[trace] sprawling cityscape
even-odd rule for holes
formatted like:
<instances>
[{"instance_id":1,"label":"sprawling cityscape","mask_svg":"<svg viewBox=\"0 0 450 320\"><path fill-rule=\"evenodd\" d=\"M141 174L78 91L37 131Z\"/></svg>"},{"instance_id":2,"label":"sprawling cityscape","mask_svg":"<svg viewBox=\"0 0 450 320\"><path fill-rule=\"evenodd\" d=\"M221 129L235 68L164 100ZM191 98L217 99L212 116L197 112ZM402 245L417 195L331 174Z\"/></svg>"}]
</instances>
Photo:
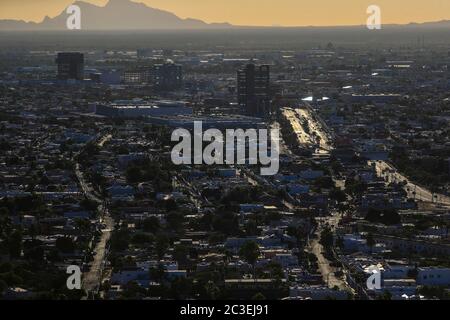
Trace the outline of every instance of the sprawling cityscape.
<instances>
[{"instance_id":1,"label":"sprawling cityscape","mask_svg":"<svg viewBox=\"0 0 450 320\"><path fill-rule=\"evenodd\" d=\"M154 41L103 44L106 40L89 36L70 45L42 37L43 45L31 36L24 36L23 46L12 40L0 50L0 298L7 300L354 300L450 300L450 49L448 24L444 27L447 37L429 36L429 31L411 34L406 42L363 45L323 35L302 44L276 38L273 45L252 38L261 36L260 30L250 31L233 46L233 36L194 42L199 36L187 36L189 42L170 41L165 45L161 35L152 35ZM174 131L181 128L188 137L198 123L208 130L198 144L204 151L210 141L225 143L216 137L208 139L207 132L224 133L233 130L231 146L243 139L243 159L226 142L225 150L209 152L216 162L188 157L180 164L173 160L182 153L173 151L182 136L174 137ZM251 129L279 133L278 138L265 144L250 134ZM273 147L265 155L276 161L276 173L265 175L262 153L265 147ZM207 39L215 32L219 38L227 31L207 31ZM3 32L2 39L18 31Z\"/></svg>"}]
</instances>

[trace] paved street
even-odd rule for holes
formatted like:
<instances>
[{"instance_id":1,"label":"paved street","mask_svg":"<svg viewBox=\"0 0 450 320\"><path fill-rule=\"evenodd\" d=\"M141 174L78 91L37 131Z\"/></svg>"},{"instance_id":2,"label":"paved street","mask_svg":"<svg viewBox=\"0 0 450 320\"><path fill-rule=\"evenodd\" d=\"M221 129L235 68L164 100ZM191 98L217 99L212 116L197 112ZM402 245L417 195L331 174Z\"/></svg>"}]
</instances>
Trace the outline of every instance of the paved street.
<instances>
[{"instance_id":1,"label":"paved street","mask_svg":"<svg viewBox=\"0 0 450 320\"><path fill-rule=\"evenodd\" d=\"M105 224L105 228L102 231L101 237L94 250L95 255L89 272L85 273L83 279L83 288L88 292L97 292L102 278L102 274L107 253L108 249L107 244L111 236L111 233L114 227L114 223L113 219L109 216L108 212L105 212L103 223Z\"/></svg>"},{"instance_id":2,"label":"paved street","mask_svg":"<svg viewBox=\"0 0 450 320\"><path fill-rule=\"evenodd\" d=\"M83 289L85 289L88 294L92 292L97 292L102 281L102 274L108 251L107 245L114 227L114 221L110 215L108 210L103 200L95 192L90 184L86 180L79 163L76 163L75 170L76 176L86 198L97 203L98 205L99 221L104 227L101 231L101 236L94 250L94 258L91 265L90 270L83 275ZM104 144L112 138L112 135L108 134L100 138L97 143L98 147L103 147Z\"/></svg>"},{"instance_id":3,"label":"paved street","mask_svg":"<svg viewBox=\"0 0 450 320\"><path fill-rule=\"evenodd\" d=\"M429 202L433 202L440 205L446 206L450 206L450 197L444 195L438 194L434 194L427 189L417 185L411 181L406 177L400 173L398 171L395 167L388 163L383 161L370 162L375 164L376 170L378 176L386 178L388 182L401 182L406 181L405 190L408 194L408 197L413 198L420 201Z\"/></svg>"},{"instance_id":4,"label":"paved street","mask_svg":"<svg viewBox=\"0 0 450 320\"><path fill-rule=\"evenodd\" d=\"M331 265L329 260L323 255L324 249L320 243L321 237L321 233L326 225L330 226L333 231L338 224L341 218L338 214L336 214L320 220L319 226L315 232L316 238L311 240L309 248L310 252L314 254L317 257L318 261L319 270L322 276L324 282L331 288L337 287L342 290L352 291L352 290L345 280L336 276L335 272L339 270Z\"/></svg>"}]
</instances>

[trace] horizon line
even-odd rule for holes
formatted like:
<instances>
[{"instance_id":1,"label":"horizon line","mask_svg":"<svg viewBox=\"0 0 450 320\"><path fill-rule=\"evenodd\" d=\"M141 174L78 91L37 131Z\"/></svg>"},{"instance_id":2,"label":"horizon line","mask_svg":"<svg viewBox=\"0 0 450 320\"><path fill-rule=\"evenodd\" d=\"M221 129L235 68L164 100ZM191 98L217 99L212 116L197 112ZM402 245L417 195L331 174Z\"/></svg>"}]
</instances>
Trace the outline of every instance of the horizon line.
<instances>
[{"instance_id":1,"label":"horizon line","mask_svg":"<svg viewBox=\"0 0 450 320\"><path fill-rule=\"evenodd\" d=\"M319 29L330 28L353 28L362 27L366 28L366 24L347 24L325 25L298 25L294 26L272 25L236 25L226 22L214 22L208 23L198 19L211 27L212 28L205 28L201 27L197 28L165 28L143 29L92 29L70 30L79 32L88 31L150 31L173 30L184 30L188 31L197 30L215 30L238 29L286 29L315 28ZM382 24L382 27L399 27L418 26L431 24L450 23L450 19L445 19L441 20L434 20L421 22L397 23L386 23ZM40 22L21 20L23 19L0 19L0 22L4 21L15 22L20 22L32 25L40 25L45 19ZM45 30L47 29L37 30L28 29L20 30L4 30L0 29L0 32L9 31L24 31L22 32L31 31L65 31L64 29L58 30ZM219 25L215 29L214 25Z\"/></svg>"}]
</instances>

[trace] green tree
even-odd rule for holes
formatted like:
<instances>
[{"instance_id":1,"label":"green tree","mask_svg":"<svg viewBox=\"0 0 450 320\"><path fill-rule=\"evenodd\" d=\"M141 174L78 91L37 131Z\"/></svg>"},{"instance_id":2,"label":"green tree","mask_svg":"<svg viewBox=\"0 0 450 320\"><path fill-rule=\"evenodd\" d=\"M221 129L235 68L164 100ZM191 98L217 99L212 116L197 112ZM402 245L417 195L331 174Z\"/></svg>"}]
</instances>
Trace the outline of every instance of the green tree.
<instances>
[{"instance_id":1,"label":"green tree","mask_svg":"<svg viewBox=\"0 0 450 320\"><path fill-rule=\"evenodd\" d=\"M21 231L17 230L16 230L12 232L12 234L8 237L7 242L7 244L10 256L14 258L19 258L21 254L22 250L22 242L23 240Z\"/></svg>"},{"instance_id":2,"label":"green tree","mask_svg":"<svg viewBox=\"0 0 450 320\"><path fill-rule=\"evenodd\" d=\"M172 230L177 231L181 229L183 225L184 220L184 216L182 214L175 212L170 212L166 217L168 227Z\"/></svg>"},{"instance_id":3,"label":"green tree","mask_svg":"<svg viewBox=\"0 0 450 320\"><path fill-rule=\"evenodd\" d=\"M390 300L392 299L392 295L389 291L385 290L382 295L378 296L377 299L380 300Z\"/></svg>"},{"instance_id":4,"label":"green tree","mask_svg":"<svg viewBox=\"0 0 450 320\"><path fill-rule=\"evenodd\" d=\"M145 219L142 224L142 227L145 232L153 232L151 233L157 232L160 228L160 223L157 217L150 217L146 219Z\"/></svg>"},{"instance_id":5,"label":"green tree","mask_svg":"<svg viewBox=\"0 0 450 320\"><path fill-rule=\"evenodd\" d=\"M373 249L373 247L374 247L376 243L372 233L368 233L366 237L366 241L367 245L370 249L370 253L372 253Z\"/></svg>"},{"instance_id":6,"label":"green tree","mask_svg":"<svg viewBox=\"0 0 450 320\"><path fill-rule=\"evenodd\" d=\"M386 225L395 225L401 223L401 218L397 210L393 209L378 210L376 209L370 208L366 216L366 220L376 223L382 223Z\"/></svg>"},{"instance_id":7,"label":"green tree","mask_svg":"<svg viewBox=\"0 0 450 320\"><path fill-rule=\"evenodd\" d=\"M271 278L274 279L279 280L283 278L284 278L284 274L282 266L278 263L272 262L267 265L267 268L270 273Z\"/></svg>"},{"instance_id":8,"label":"green tree","mask_svg":"<svg viewBox=\"0 0 450 320\"><path fill-rule=\"evenodd\" d=\"M320 242L325 248L330 248L333 246L334 242L333 234L330 228L326 227L321 233Z\"/></svg>"},{"instance_id":9,"label":"green tree","mask_svg":"<svg viewBox=\"0 0 450 320\"><path fill-rule=\"evenodd\" d=\"M56 247L60 252L65 253L71 253L75 251L76 246L72 239L68 237L61 237L56 240Z\"/></svg>"},{"instance_id":10,"label":"green tree","mask_svg":"<svg viewBox=\"0 0 450 320\"><path fill-rule=\"evenodd\" d=\"M169 239L164 235L159 235L156 237L155 248L156 252L159 259L162 259L169 247Z\"/></svg>"},{"instance_id":11,"label":"green tree","mask_svg":"<svg viewBox=\"0 0 450 320\"><path fill-rule=\"evenodd\" d=\"M344 242L343 238L339 236L336 240L336 246L341 249L344 249Z\"/></svg>"},{"instance_id":12,"label":"green tree","mask_svg":"<svg viewBox=\"0 0 450 320\"><path fill-rule=\"evenodd\" d=\"M136 245L141 245L145 244L152 243L154 239L152 235L147 234L143 233L137 233L133 235L131 239L131 242Z\"/></svg>"},{"instance_id":13,"label":"green tree","mask_svg":"<svg viewBox=\"0 0 450 320\"><path fill-rule=\"evenodd\" d=\"M220 288L212 281L208 281L206 284L204 289L205 289L206 294L210 300L216 300L220 296L221 292Z\"/></svg>"},{"instance_id":14,"label":"green tree","mask_svg":"<svg viewBox=\"0 0 450 320\"><path fill-rule=\"evenodd\" d=\"M178 245L174 248L173 252L173 256L176 261L180 264L184 264L187 262L189 253L189 249L187 246L183 245Z\"/></svg>"},{"instance_id":15,"label":"green tree","mask_svg":"<svg viewBox=\"0 0 450 320\"><path fill-rule=\"evenodd\" d=\"M160 264L156 267L152 268L149 270L150 276L151 279L159 282L163 281L165 278L165 270L163 265Z\"/></svg>"},{"instance_id":16,"label":"green tree","mask_svg":"<svg viewBox=\"0 0 450 320\"><path fill-rule=\"evenodd\" d=\"M260 293L255 294L252 298L252 300L257 300L261 301L262 300L266 300L266 298L263 294L259 292Z\"/></svg>"},{"instance_id":17,"label":"green tree","mask_svg":"<svg viewBox=\"0 0 450 320\"><path fill-rule=\"evenodd\" d=\"M254 236L259 235L258 225L255 220L249 220L245 225L245 229L247 236Z\"/></svg>"},{"instance_id":18,"label":"green tree","mask_svg":"<svg viewBox=\"0 0 450 320\"><path fill-rule=\"evenodd\" d=\"M345 192L337 188L333 188L330 192L329 195L330 198L339 203L343 202L347 200L347 196Z\"/></svg>"},{"instance_id":19,"label":"green tree","mask_svg":"<svg viewBox=\"0 0 450 320\"><path fill-rule=\"evenodd\" d=\"M142 177L142 173L140 168L136 166L132 166L128 167L125 174L126 176L127 181L130 183L137 183L141 181Z\"/></svg>"},{"instance_id":20,"label":"green tree","mask_svg":"<svg viewBox=\"0 0 450 320\"><path fill-rule=\"evenodd\" d=\"M6 207L1 207L0 210L0 217L8 217L10 214L10 212L8 208Z\"/></svg>"},{"instance_id":21,"label":"green tree","mask_svg":"<svg viewBox=\"0 0 450 320\"><path fill-rule=\"evenodd\" d=\"M254 241L248 241L244 243L244 245L240 248L239 253L239 255L248 263L252 265L254 278L255 276L255 265L258 258L260 254L260 249L258 244Z\"/></svg>"},{"instance_id":22,"label":"green tree","mask_svg":"<svg viewBox=\"0 0 450 320\"><path fill-rule=\"evenodd\" d=\"M1 298L3 293L7 288L8 286L6 282L2 280L0 280L0 298Z\"/></svg>"},{"instance_id":23,"label":"green tree","mask_svg":"<svg viewBox=\"0 0 450 320\"><path fill-rule=\"evenodd\" d=\"M131 236L129 230L125 228L120 228L122 229L115 230L112 235L110 241L110 243L112 250L117 251L122 251L127 249L130 241Z\"/></svg>"}]
</instances>

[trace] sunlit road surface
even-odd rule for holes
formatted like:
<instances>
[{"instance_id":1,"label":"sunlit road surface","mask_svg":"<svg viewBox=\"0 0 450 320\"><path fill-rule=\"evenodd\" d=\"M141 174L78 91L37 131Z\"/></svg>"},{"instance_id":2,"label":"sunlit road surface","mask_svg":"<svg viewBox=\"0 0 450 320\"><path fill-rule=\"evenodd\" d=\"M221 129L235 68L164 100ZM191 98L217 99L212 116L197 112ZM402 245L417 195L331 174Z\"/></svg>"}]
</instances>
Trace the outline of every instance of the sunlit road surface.
<instances>
[{"instance_id":1,"label":"sunlit road surface","mask_svg":"<svg viewBox=\"0 0 450 320\"><path fill-rule=\"evenodd\" d=\"M331 288L337 287L342 290L348 290L348 288L344 281L336 277L334 273L336 269L330 266L330 262L325 258L322 252L324 250L322 245L320 244L318 239L311 240L311 252L317 257L318 261L319 270L322 276L324 282Z\"/></svg>"},{"instance_id":2,"label":"sunlit road surface","mask_svg":"<svg viewBox=\"0 0 450 320\"><path fill-rule=\"evenodd\" d=\"M309 110L305 109L298 109L284 108L283 113L284 117L290 122L292 129L295 133L297 137L299 144L303 146L310 147L317 146L316 153L321 154L329 154L329 152L332 148L330 140L328 136L322 127L320 123L317 122L311 114ZM302 125L303 119L307 122L310 129L310 133L306 132ZM320 141L311 133L315 132Z\"/></svg>"},{"instance_id":3,"label":"sunlit road surface","mask_svg":"<svg viewBox=\"0 0 450 320\"><path fill-rule=\"evenodd\" d=\"M112 139L112 135L110 134L107 135L100 139L98 143L96 144L100 147L104 147L102 146L107 142Z\"/></svg>"},{"instance_id":4,"label":"sunlit road surface","mask_svg":"<svg viewBox=\"0 0 450 320\"><path fill-rule=\"evenodd\" d=\"M94 250L94 259L88 272L84 273L82 286L89 295L83 299L90 298L89 294L98 292L102 279L103 270L107 255L107 245L114 227L114 222L107 209L104 205L103 199L96 195L94 190L86 180L78 162L75 166L75 174L86 198L97 203L98 205L98 212L101 214L100 219L102 219L105 226L101 231L102 233L98 242ZM97 145L101 147L113 137L109 133L98 140Z\"/></svg>"},{"instance_id":5,"label":"sunlit road surface","mask_svg":"<svg viewBox=\"0 0 450 320\"><path fill-rule=\"evenodd\" d=\"M425 188L419 186L410 181L407 177L398 172L398 170L390 164L384 161L369 161L369 165L375 163L376 172L379 177L387 178L387 182L402 182L406 181L405 190L408 194L408 198L414 198L417 200L425 202L431 202L439 205L446 206L450 206L450 197L441 194L437 194L433 193Z\"/></svg>"},{"instance_id":6,"label":"sunlit road surface","mask_svg":"<svg viewBox=\"0 0 450 320\"><path fill-rule=\"evenodd\" d=\"M305 146L309 146L313 145L313 141L311 139L310 135L307 134L304 130L299 118L296 113L293 109L284 109L283 112L285 118L289 120L291 124L292 129L295 133L300 144Z\"/></svg>"},{"instance_id":7,"label":"sunlit road surface","mask_svg":"<svg viewBox=\"0 0 450 320\"><path fill-rule=\"evenodd\" d=\"M85 180L83 174L80 169L80 165L77 163L75 167L75 172L80 185L87 199L94 201L101 205L102 201L102 200L94 194L94 191Z\"/></svg>"},{"instance_id":8,"label":"sunlit road surface","mask_svg":"<svg viewBox=\"0 0 450 320\"><path fill-rule=\"evenodd\" d=\"M306 119L310 127L311 132L314 132L319 136L320 140L319 144L322 151L330 151L331 149L331 144L327 135L320 124L316 121L314 119L310 112L306 109L297 109L296 111L300 118Z\"/></svg>"},{"instance_id":9,"label":"sunlit road surface","mask_svg":"<svg viewBox=\"0 0 450 320\"><path fill-rule=\"evenodd\" d=\"M104 201L95 195L93 190L86 181L80 167L80 163L76 163L75 168L75 173L76 175L83 192L88 199L96 202L100 204ZM108 134L103 137L99 140L97 144L99 147L103 147L104 144L112 138L112 135Z\"/></svg>"},{"instance_id":10,"label":"sunlit road surface","mask_svg":"<svg viewBox=\"0 0 450 320\"><path fill-rule=\"evenodd\" d=\"M318 259L317 263L324 282L331 288L337 287L342 290L353 292L353 290L347 283L344 279L336 277L335 273L337 270L336 268L331 266L329 261L323 254L324 249L320 242L320 237L321 233L324 228L324 225L320 225L316 231L316 235L317 239L312 239L310 242L310 252L314 254ZM324 219L327 225L331 227L333 231L339 223L340 219L340 215L334 215Z\"/></svg>"},{"instance_id":11,"label":"sunlit road surface","mask_svg":"<svg viewBox=\"0 0 450 320\"><path fill-rule=\"evenodd\" d=\"M106 213L104 217L104 222L106 227L102 230L102 234L100 240L97 244L95 250L94 249L95 254L93 262L89 272L85 273L83 279L83 288L88 292L97 292L101 283L102 275L103 270L106 259L107 251L107 244L111 236L111 233L114 227L114 222L112 218Z\"/></svg>"}]
</instances>

